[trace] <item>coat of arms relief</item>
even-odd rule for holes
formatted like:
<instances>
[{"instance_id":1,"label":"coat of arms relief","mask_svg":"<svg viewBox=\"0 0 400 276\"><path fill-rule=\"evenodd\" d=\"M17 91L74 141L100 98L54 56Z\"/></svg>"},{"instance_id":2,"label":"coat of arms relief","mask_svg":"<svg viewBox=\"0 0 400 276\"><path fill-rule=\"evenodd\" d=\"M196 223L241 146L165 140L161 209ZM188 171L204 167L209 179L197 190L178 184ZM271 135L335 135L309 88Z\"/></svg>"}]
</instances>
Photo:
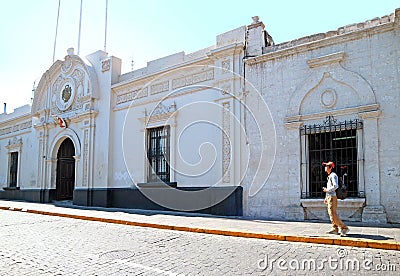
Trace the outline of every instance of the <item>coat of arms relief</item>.
<instances>
[{"instance_id":1,"label":"coat of arms relief","mask_svg":"<svg viewBox=\"0 0 400 276\"><path fill-rule=\"evenodd\" d=\"M77 68L68 75L61 74L53 84L52 95L52 113L56 114L60 112L66 112L66 111L78 109L82 107L82 101L84 90L84 85L85 73L79 68Z\"/></svg>"},{"instance_id":2,"label":"coat of arms relief","mask_svg":"<svg viewBox=\"0 0 400 276\"><path fill-rule=\"evenodd\" d=\"M62 100L66 103L71 99L72 91L72 89L69 84L68 85L67 83L62 91Z\"/></svg>"}]
</instances>

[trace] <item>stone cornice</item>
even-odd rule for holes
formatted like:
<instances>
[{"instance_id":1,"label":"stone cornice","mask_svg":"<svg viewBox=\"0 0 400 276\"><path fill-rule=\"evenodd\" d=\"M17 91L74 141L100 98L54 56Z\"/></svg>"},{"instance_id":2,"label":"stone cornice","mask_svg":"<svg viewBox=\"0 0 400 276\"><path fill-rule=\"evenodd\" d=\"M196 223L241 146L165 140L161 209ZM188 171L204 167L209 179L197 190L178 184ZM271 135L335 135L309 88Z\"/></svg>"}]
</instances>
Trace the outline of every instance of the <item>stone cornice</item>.
<instances>
[{"instance_id":1,"label":"stone cornice","mask_svg":"<svg viewBox=\"0 0 400 276\"><path fill-rule=\"evenodd\" d=\"M263 29L265 28L265 24L264 26L263 22L255 22L255 23L248 25L247 28L249 30L254 28L261 27Z\"/></svg>"},{"instance_id":2,"label":"stone cornice","mask_svg":"<svg viewBox=\"0 0 400 276\"><path fill-rule=\"evenodd\" d=\"M359 114L360 117L365 120L370 119L378 119L376 118L380 117L381 113L382 113L381 110L376 110L368 111L368 110Z\"/></svg>"},{"instance_id":3,"label":"stone cornice","mask_svg":"<svg viewBox=\"0 0 400 276\"><path fill-rule=\"evenodd\" d=\"M295 129L297 130L305 123L301 121L289 121L291 122L286 122L285 125L286 128L291 129Z\"/></svg>"},{"instance_id":4,"label":"stone cornice","mask_svg":"<svg viewBox=\"0 0 400 276\"><path fill-rule=\"evenodd\" d=\"M343 61L345 57L345 53L343 52L339 52L337 53L331 54L308 60L306 61L310 68L313 68L321 66L326 65L337 62Z\"/></svg>"},{"instance_id":5,"label":"stone cornice","mask_svg":"<svg viewBox=\"0 0 400 276\"><path fill-rule=\"evenodd\" d=\"M388 22L380 25L358 30L352 32L341 34L333 35L329 36L329 31L326 35L326 37L318 40L307 42L297 45L290 46L286 48L276 50L256 57L252 57L244 60L249 65L253 65L258 63L285 57L288 56L305 52L308 52L320 48L348 42L365 37L381 33L392 31L396 28L397 24L393 22ZM279 45L272 46L276 48L280 46Z\"/></svg>"},{"instance_id":6,"label":"stone cornice","mask_svg":"<svg viewBox=\"0 0 400 276\"><path fill-rule=\"evenodd\" d=\"M372 105L368 105L336 110L329 111L320 113L311 114L299 115L288 117L285 118L285 126L289 128L296 123L298 123L312 119L323 118L324 118L330 115L337 116L337 115L341 115L358 114L362 119L368 118L367 114L370 114L369 118L370 117L380 113L379 106L378 104L370 104Z\"/></svg>"}]
</instances>

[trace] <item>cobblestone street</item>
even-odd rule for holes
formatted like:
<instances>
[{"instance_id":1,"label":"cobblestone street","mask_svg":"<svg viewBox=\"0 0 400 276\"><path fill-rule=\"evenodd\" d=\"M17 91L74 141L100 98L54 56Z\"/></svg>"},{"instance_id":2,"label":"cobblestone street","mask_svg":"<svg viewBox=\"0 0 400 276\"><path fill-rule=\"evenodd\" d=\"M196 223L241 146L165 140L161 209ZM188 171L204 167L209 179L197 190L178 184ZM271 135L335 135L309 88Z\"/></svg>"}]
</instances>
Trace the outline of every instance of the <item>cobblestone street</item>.
<instances>
[{"instance_id":1,"label":"cobblestone street","mask_svg":"<svg viewBox=\"0 0 400 276\"><path fill-rule=\"evenodd\" d=\"M155 229L40 215L8 211L0 211L0 275L267 275L271 274L286 275L304 275L312 273L343 275L354 274L375 275L382 272L386 275L398 275L400 268L400 252L396 251L285 242L194 233Z\"/></svg>"}]
</instances>

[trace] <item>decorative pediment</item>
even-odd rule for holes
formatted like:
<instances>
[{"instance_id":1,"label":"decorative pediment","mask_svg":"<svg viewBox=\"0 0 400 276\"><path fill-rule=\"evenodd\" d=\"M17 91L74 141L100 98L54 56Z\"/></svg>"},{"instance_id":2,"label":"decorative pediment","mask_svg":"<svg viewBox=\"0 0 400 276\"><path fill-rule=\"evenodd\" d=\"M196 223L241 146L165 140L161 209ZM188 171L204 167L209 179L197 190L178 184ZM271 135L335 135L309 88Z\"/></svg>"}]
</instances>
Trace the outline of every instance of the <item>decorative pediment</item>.
<instances>
[{"instance_id":1,"label":"decorative pediment","mask_svg":"<svg viewBox=\"0 0 400 276\"><path fill-rule=\"evenodd\" d=\"M169 106L166 106L161 103L157 105L155 109L151 112L150 116L153 116L160 115L176 111L176 105L175 103Z\"/></svg>"},{"instance_id":2,"label":"decorative pediment","mask_svg":"<svg viewBox=\"0 0 400 276\"><path fill-rule=\"evenodd\" d=\"M35 91L32 109L32 113L36 114L43 110L50 110L51 115L57 115L66 113L75 114L79 113L86 108L87 102L91 102L94 97L95 86L97 85L97 77L91 65L84 61L78 56L73 54L73 49L69 49L64 61L56 61L42 77Z\"/></svg>"},{"instance_id":3,"label":"decorative pediment","mask_svg":"<svg viewBox=\"0 0 400 276\"><path fill-rule=\"evenodd\" d=\"M20 149L22 146L22 138L18 137L13 137L13 138L9 140L6 146L6 148L10 151L14 149Z\"/></svg>"},{"instance_id":4,"label":"decorative pediment","mask_svg":"<svg viewBox=\"0 0 400 276\"><path fill-rule=\"evenodd\" d=\"M342 52L311 59L307 62L311 70L311 74L295 91L291 96L286 118L286 122L294 122L306 117L335 112L344 112L350 110L361 110L365 107L377 106L375 94L371 86L362 76L355 72L345 69L340 62L347 56Z\"/></svg>"},{"instance_id":5,"label":"decorative pediment","mask_svg":"<svg viewBox=\"0 0 400 276\"><path fill-rule=\"evenodd\" d=\"M362 100L354 85L346 82L342 82L329 73L325 72L322 76L320 80L304 97L300 105L300 114L308 114L322 112L327 110L342 109L359 105Z\"/></svg>"},{"instance_id":6,"label":"decorative pediment","mask_svg":"<svg viewBox=\"0 0 400 276\"><path fill-rule=\"evenodd\" d=\"M177 115L178 110L177 112L175 101L174 103L168 106L164 105L163 103L159 103L155 108L149 111L146 108L144 111L144 117L138 119L144 123L148 123L161 122L166 121L173 117Z\"/></svg>"}]
</instances>

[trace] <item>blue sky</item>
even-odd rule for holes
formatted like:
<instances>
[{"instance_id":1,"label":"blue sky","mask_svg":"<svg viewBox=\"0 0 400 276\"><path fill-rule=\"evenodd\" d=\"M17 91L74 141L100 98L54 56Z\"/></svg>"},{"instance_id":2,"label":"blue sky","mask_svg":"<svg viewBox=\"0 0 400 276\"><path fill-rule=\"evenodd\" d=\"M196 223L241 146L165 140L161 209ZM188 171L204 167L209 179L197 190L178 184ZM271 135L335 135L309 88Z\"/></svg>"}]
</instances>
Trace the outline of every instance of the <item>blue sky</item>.
<instances>
[{"instance_id":1,"label":"blue sky","mask_svg":"<svg viewBox=\"0 0 400 276\"><path fill-rule=\"evenodd\" d=\"M217 35L238 27L251 23L251 16L258 15L275 42L279 43L318 33L330 31L349 24L360 22L392 13L396 8L400 8L400 0L388 0L373 1L357 0L344 0L326 1L320 0L296 1L282 0L278 1L262 0L258 1L212 0L193 1L163 0L108 0L107 52L122 59L122 71L126 72L131 70L131 60L134 59L134 70L146 66L146 62L181 51L188 53L213 45ZM58 4L58 0L0 0L2 15L0 19L0 104L7 102L7 112L30 102L34 82L38 83L42 75L52 64ZM85 56L95 51L104 49L104 33L106 0L83 0L80 48L80 55ZM79 24L80 0L61 0L60 14L55 59L63 60L68 47L74 47L77 53Z\"/></svg>"}]
</instances>

